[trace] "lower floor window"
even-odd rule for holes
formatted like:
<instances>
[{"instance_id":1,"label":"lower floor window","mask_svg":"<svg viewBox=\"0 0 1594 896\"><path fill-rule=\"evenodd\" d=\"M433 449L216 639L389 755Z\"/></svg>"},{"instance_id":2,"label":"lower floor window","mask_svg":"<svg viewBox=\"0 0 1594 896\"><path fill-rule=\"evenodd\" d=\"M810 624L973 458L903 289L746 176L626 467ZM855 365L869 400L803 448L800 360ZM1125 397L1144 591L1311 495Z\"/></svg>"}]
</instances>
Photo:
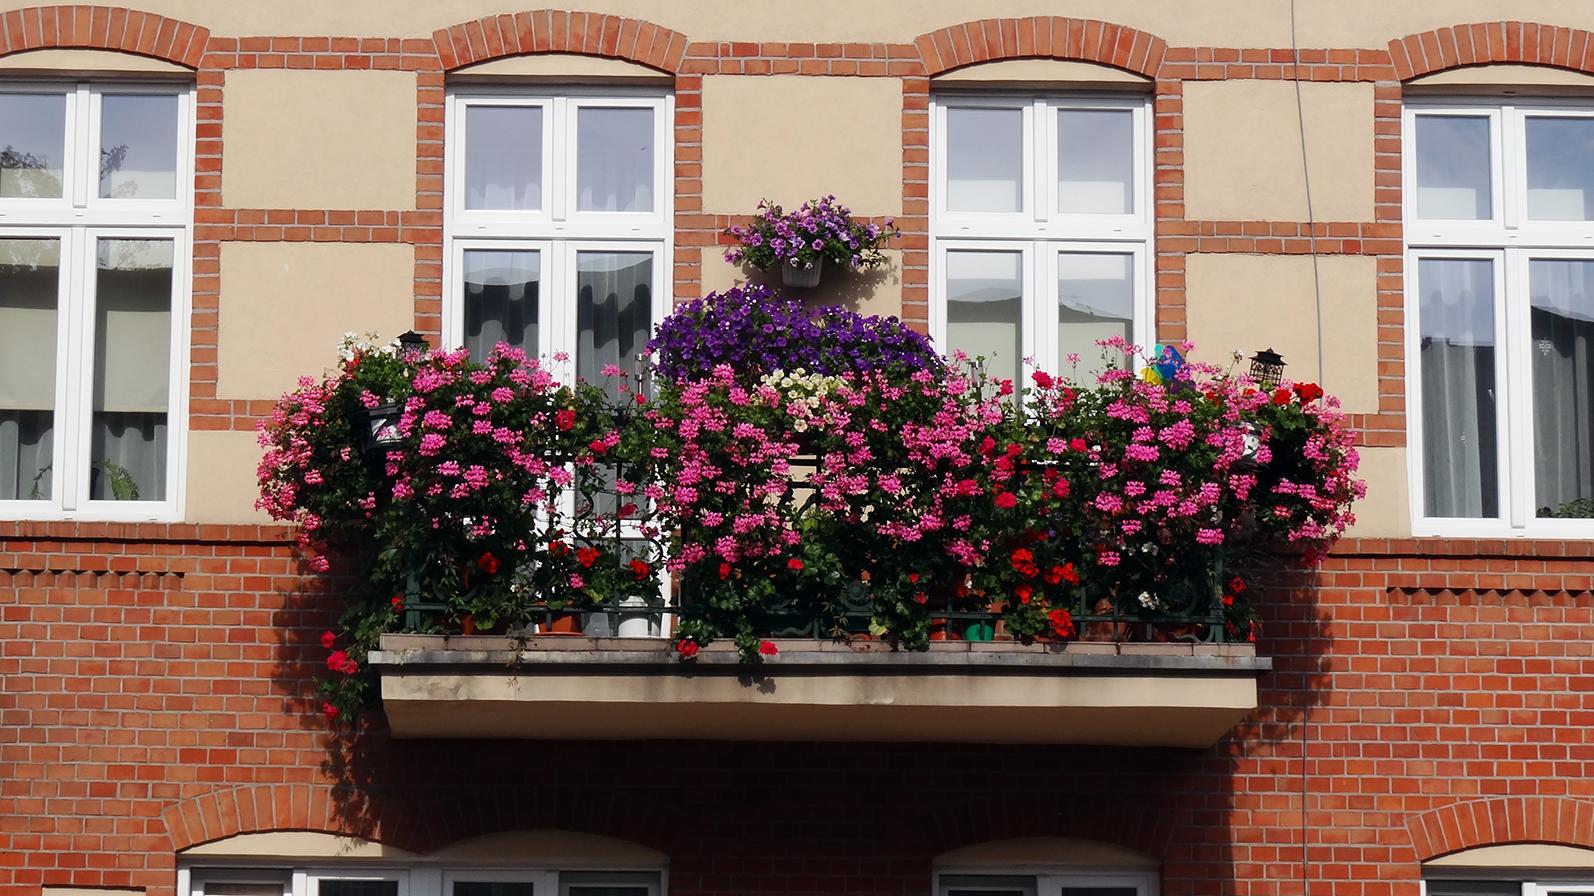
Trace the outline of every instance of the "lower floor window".
<instances>
[{"instance_id":1,"label":"lower floor window","mask_svg":"<svg viewBox=\"0 0 1594 896\"><path fill-rule=\"evenodd\" d=\"M256 868L196 869L190 872L190 896L661 896L661 875L657 872L582 870L514 869L498 867L490 869L453 868L431 865L406 868L355 867L336 869L262 867Z\"/></svg>"},{"instance_id":2,"label":"lower floor window","mask_svg":"<svg viewBox=\"0 0 1594 896\"><path fill-rule=\"evenodd\" d=\"M937 896L1156 896L1156 875L1152 873L1092 873L1066 872L1035 874L970 874L944 873L939 875Z\"/></svg>"},{"instance_id":3,"label":"lower floor window","mask_svg":"<svg viewBox=\"0 0 1594 896\"><path fill-rule=\"evenodd\" d=\"M1430 878L1424 881L1425 896L1587 896L1594 893L1594 882L1590 882L1591 875L1575 880L1568 879L1559 881L1531 880L1509 877L1494 879L1452 879Z\"/></svg>"},{"instance_id":4,"label":"lower floor window","mask_svg":"<svg viewBox=\"0 0 1594 896\"><path fill-rule=\"evenodd\" d=\"M184 256L182 231L143 229L53 228L0 232L0 512L6 515L145 514L174 507L174 397L180 393L179 347L186 338L179 260Z\"/></svg>"},{"instance_id":5,"label":"lower floor window","mask_svg":"<svg viewBox=\"0 0 1594 896\"><path fill-rule=\"evenodd\" d=\"M1039 369L1091 381L1106 363L1123 364L1121 352L1104 352L1099 342L1116 338L1132 343L1144 338L1141 329L1149 319L1144 251L1138 244L1086 243L1049 241L942 241L939 254L940 332L937 342L949 352L961 351L972 359L983 359L988 375L1017 382L1024 376L1024 359L1030 358Z\"/></svg>"}]
</instances>

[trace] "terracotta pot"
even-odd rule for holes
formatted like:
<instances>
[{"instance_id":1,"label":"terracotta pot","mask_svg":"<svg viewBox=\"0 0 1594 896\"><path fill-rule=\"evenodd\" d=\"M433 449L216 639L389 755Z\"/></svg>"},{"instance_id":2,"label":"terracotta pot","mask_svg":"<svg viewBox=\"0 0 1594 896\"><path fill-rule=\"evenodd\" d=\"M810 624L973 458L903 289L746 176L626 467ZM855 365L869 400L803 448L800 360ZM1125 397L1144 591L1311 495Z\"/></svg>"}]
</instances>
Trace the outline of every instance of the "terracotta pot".
<instances>
[{"instance_id":1,"label":"terracotta pot","mask_svg":"<svg viewBox=\"0 0 1594 896\"><path fill-rule=\"evenodd\" d=\"M474 619L472 614L467 614L460 620L461 624L462 635L469 636L476 634L476 628Z\"/></svg>"},{"instance_id":2,"label":"terracotta pot","mask_svg":"<svg viewBox=\"0 0 1594 896\"><path fill-rule=\"evenodd\" d=\"M539 624L537 634L542 635L578 635L582 633L581 615L571 612L556 612L546 621Z\"/></svg>"},{"instance_id":3,"label":"terracotta pot","mask_svg":"<svg viewBox=\"0 0 1594 896\"><path fill-rule=\"evenodd\" d=\"M928 632L928 639L933 642L949 640L949 628L947 620L943 619L932 619L929 625Z\"/></svg>"}]
</instances>

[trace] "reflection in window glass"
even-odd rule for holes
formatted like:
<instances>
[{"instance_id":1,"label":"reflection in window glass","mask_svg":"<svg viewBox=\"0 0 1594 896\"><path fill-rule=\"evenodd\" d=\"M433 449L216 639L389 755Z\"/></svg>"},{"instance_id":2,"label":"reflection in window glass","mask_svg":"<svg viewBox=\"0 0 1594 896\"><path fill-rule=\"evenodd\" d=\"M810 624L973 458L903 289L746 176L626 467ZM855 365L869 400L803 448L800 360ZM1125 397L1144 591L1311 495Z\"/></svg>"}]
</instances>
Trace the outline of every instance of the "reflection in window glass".
<instances>
[{"instance_id":1,"label":"reflection in window glass","mask_svg":"<svg viewBox=\"0 0 1594 896\"><path fill-rule=\"evenodd\" d=\"M529 881L454 881L452 896L535 896L534 884Z\"/></svg>"},{"instance_id":2,"label":"reflection in window glass","mask_svg":"<svg viewBox=\"0 0 1594 896\"><path fill-rule=\"evenodd\" d=\"M1537 514L1543 516L1594 518L1594 260L1531 260L1530 265L1530 350L1532 381L1534 454Z\"/></svg>"},{"instance_id":3,"label":"reflection in window glass","mask_svg":"<svg viewBox=\"0 0 1594 896\"><path fill-rule=\"evenodd\" d=\"M98 242L95 288L95 332L91 442L90 497L95 500L165 500L167 487L167 453L174 245L173 240L103 239Z\"/></svg>"},{"instance_id":4,"label":"reflection in window glass","mask_svg":"<svg viewBox=\"0 0 1594 896\"><path fill-rule=\"evenodd\" d=\"M398 882L394 880L332 880L324 879L319 881L319 896L398 896Z\"/></svg>"},{"instance_id":5,"label":"reflection in window glass","mask_svg":"<svg viewBox=\"0 0 1594 896\"><path fill-rule=\"evenodd\" d=\"M1594 165L1589 164L1594 155L1594 118L1528 117L1526 123L1527 214L1530 219L1585 221L1594 220Z\"/></svg>"},{"instance_id":6,"label":"reflection in window glass","mask_svg":"<svg viewBox=\"0 0 1594 896\"><path fill-rule=\"evenodd\" d=\"M59 198L63 196L63 172L65 141L65 95L58 94L0 93L0 198Z\"/></svg>"},{"instance_id":7,"label":"reflection in window glass","mask_svg":"<svg viewBox=\"0 0 1594 896\"><path fill-rule=\"evenodd\" d=\"M468 250L463 253L463 290L464 344L473 359L481 360L500 342L522 349L529 355L537 355L540 288L540 253L535 251Z\"/></svg>"},{"instance_id":8,"label":"reflection in window glass","mask_svg":"<svg viewBox=\"0 0 1594 896\"><path fill-rule=\"evenodd\" d=\"M653 255L646 252L578 252L577 257L577 376L603 386L618 398L618 381L601 373L610 364L633 376L632 383L640 370L639 356L644 350L652 328Z\"/></svg>"},{"instance_id":9,"label":"reflection in window glass","mask_svg":"<svg viewBox=\"0 0 1594 896\"><path fill-rule=\"evenodd\" d=\"M1088 214L1126 214L1133 210L1133 114L1126 110L1085 110L1065 109L1058 112L1059 210L1065 213Z\"/></svg>"},{"instance_id":10,"label":"reflection in window glass","mask_svg":"<svg viewBox=\"0 0 1594 896\"><path fill-rule=\"evenodd\" d=\"M1015 212L1022 210L1023 170L1023 110L1012 109L951 107L946 110L946 184L946 209L958 212Z\"/></svg>"},{"instance_id":11,"label":"reflection in window glass","mask_svg":"<svg viewBox=\"0 0 1594 896\"><path fill-rule=\"evenodd\" d=\"M0 500L50 499L51 495L60 263L60 243L54 239L0 239Z\"/></svg>"},{"instance_id":12,"label":"reflection in window glass","mask_svg":"<svg viewBox=\"0 0 1594 896\"><path fill-rule=\"evenodd\" d=\"M1030 876L986 875L948 875L941 878L941 896L1035 896L1036 892L1035 880Z\"/></svg>"},{"instance_id":13,"label":"reflection in window glass","mask_svg":"<svg viewBox=\"0 0 1594 896\"><path fill-rule=\"evenodd\" d=\"M1417 217L1421 219L1451 219L1484 220L1492 218L1491 179L1491 132L1489 119L1483 117L1420 115L1415 119Z\"/></svg>"},{"instance_id":14,"label":"reflection in window glass","mask_svg":"<svg viewBox=\"0 0 1594 896\"><path fill-rule=\"evenodd\" d=\"M471 209L533 210L542 208L542 141L543 111L541 107L485 106L466 106L465 118L465 207Z\"/></svg>"},{"instance_id":15,"label":"reflection in window glass","mask_svg":"<svg viewBox=\"0 0 1594 896\"><path fill-rule=\"evenodd\" d=\"M1021 362L1022 254L1018 252L966 251L948 251L946 258L947 341L949 350L961 350L972 359L984 357L988 375L1018 381Z\"/></svg>"},{"instance_id":16,"label":"reflection in window glass","mask_svg":"<svg viewBox=\"0 0 1594 896\"><path fill-rule=\"evenodd\" d=\"M1488 260L1427 258L1418 261L1419 314L1425 516L1434 517L1497 518L1498 514L1495 299L1492 263Z\"/></svg>"},{"instance_id":17,"label":"reflection in window glass","mask_svg":"<svg viewBox=\"0 0 1594 896\"><path fill-rule=\"evenodd\" d=\"M1135 291L1132 255L1121 253L1065 253L1059 255L1058 297L1059 353L1056 369L1087 382L1104 368L1104 350L1097 342L1117 336L1132 341ZM1122 367L1127 361L1114 350L1107 361ZM1070 360L1071 354L1079 357L1077 370Z\"/></svg>"},{"instance_id":18,"label":"reflection in window glass","mask_svg":"<svg viewBox=\"0 0 1594 896\"><path fill-rule=\"evenodd\" d=\"M578 110L576 175L577 207L579 211L650 212L654 210L654 114L651 108L582 107Z\"/></svg>"},{"instance_id":19,"label":"reflection in window glass","mask_svg":"<svg viewBox=\"0 0 1594 896\"><path fill-rule=\"evenodd\" d=\"M1427 896L1521 896L1523 889L1521 882L1504 880L1476 881L1452 880L1437 880L1431 879L1424 882Z\"/></svg>"},{"instance_id":20,"label":"reflection in window glass","mask_svg":"<svg viewBox=\"0 0 1594 896\"><path fill-rule=\"evenodd\" d=\"M173 95L108 94L101 98L101 129L98 168L100 198L170 200L176 198L178 167L178 98Z\"/></svg>"}]
</instances>

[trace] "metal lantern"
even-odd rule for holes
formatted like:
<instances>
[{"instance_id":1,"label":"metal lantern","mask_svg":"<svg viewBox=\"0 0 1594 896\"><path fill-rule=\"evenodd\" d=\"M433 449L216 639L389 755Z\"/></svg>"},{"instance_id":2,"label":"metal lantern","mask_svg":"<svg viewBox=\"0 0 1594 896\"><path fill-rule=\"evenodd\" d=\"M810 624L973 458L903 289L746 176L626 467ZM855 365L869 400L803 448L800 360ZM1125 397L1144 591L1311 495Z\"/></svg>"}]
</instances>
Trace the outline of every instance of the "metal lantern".
<instances>
[{"instance_id":1,"label":"metal lantern","mask_svg":"<svg viewBox=\"0 0 1594 896\"><path fill-rule=\"evenodd\" d=\"M403 412L403 405L398 403L386 403L365 410L366 428L362 435L367 451L384 451L402 441L402 434L399 427L399 422Z\"/></svg>"},{"instance_id":2,"label":"metal lantern","mask_svg":"<svg viewBox=\"0 0 1594 896\"><path fill-rule=\"evenodd\" d=\"M399 349L399 355L401 359L413 359L423 354L429 349L429 345L425 337L410 329L398 337Z\"/></svg>"},{"instance_id":3,"label":"metal lantern","mask_svg":"<svg viewBox=\"0 0 1594 896\"><path fill-rule=\"evenodd\" d=\"M1272 389L1279 386L1283 378L1283 370L1286 365L1282 357L1270 348L1258 352L1250 358L1251 363L1250 372L1251 376L1260 387Z\"/></svg>"}]
</instances>

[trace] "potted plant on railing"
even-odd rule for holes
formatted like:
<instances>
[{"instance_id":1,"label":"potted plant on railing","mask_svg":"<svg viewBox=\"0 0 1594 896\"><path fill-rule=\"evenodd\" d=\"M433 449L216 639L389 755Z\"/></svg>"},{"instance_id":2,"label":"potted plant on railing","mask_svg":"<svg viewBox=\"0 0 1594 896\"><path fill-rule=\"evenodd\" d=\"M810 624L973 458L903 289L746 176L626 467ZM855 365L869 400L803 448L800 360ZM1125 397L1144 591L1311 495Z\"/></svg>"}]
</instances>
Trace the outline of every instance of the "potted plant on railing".
<instances>
[{"instance_id":1,"label":"potted plant on railing","mask_svg":"<svg viewBox=\"0 0 1594 896\"><path fill-rule=\"evenodd\" d=\"M826 261L858 271L885 265L888 261L881 249L889 239L901 236L890 217L882 225L855 221L847 207L837 204L835 196L808 200L796 211L787 213L778 205L762 199L752 224L731 226L726 232L737 244L725 252L725 259L734 264L744 264L763 271L779 268L783 283L789 287L810 288L818 285Z\"/></svg>"}]
</instances>

